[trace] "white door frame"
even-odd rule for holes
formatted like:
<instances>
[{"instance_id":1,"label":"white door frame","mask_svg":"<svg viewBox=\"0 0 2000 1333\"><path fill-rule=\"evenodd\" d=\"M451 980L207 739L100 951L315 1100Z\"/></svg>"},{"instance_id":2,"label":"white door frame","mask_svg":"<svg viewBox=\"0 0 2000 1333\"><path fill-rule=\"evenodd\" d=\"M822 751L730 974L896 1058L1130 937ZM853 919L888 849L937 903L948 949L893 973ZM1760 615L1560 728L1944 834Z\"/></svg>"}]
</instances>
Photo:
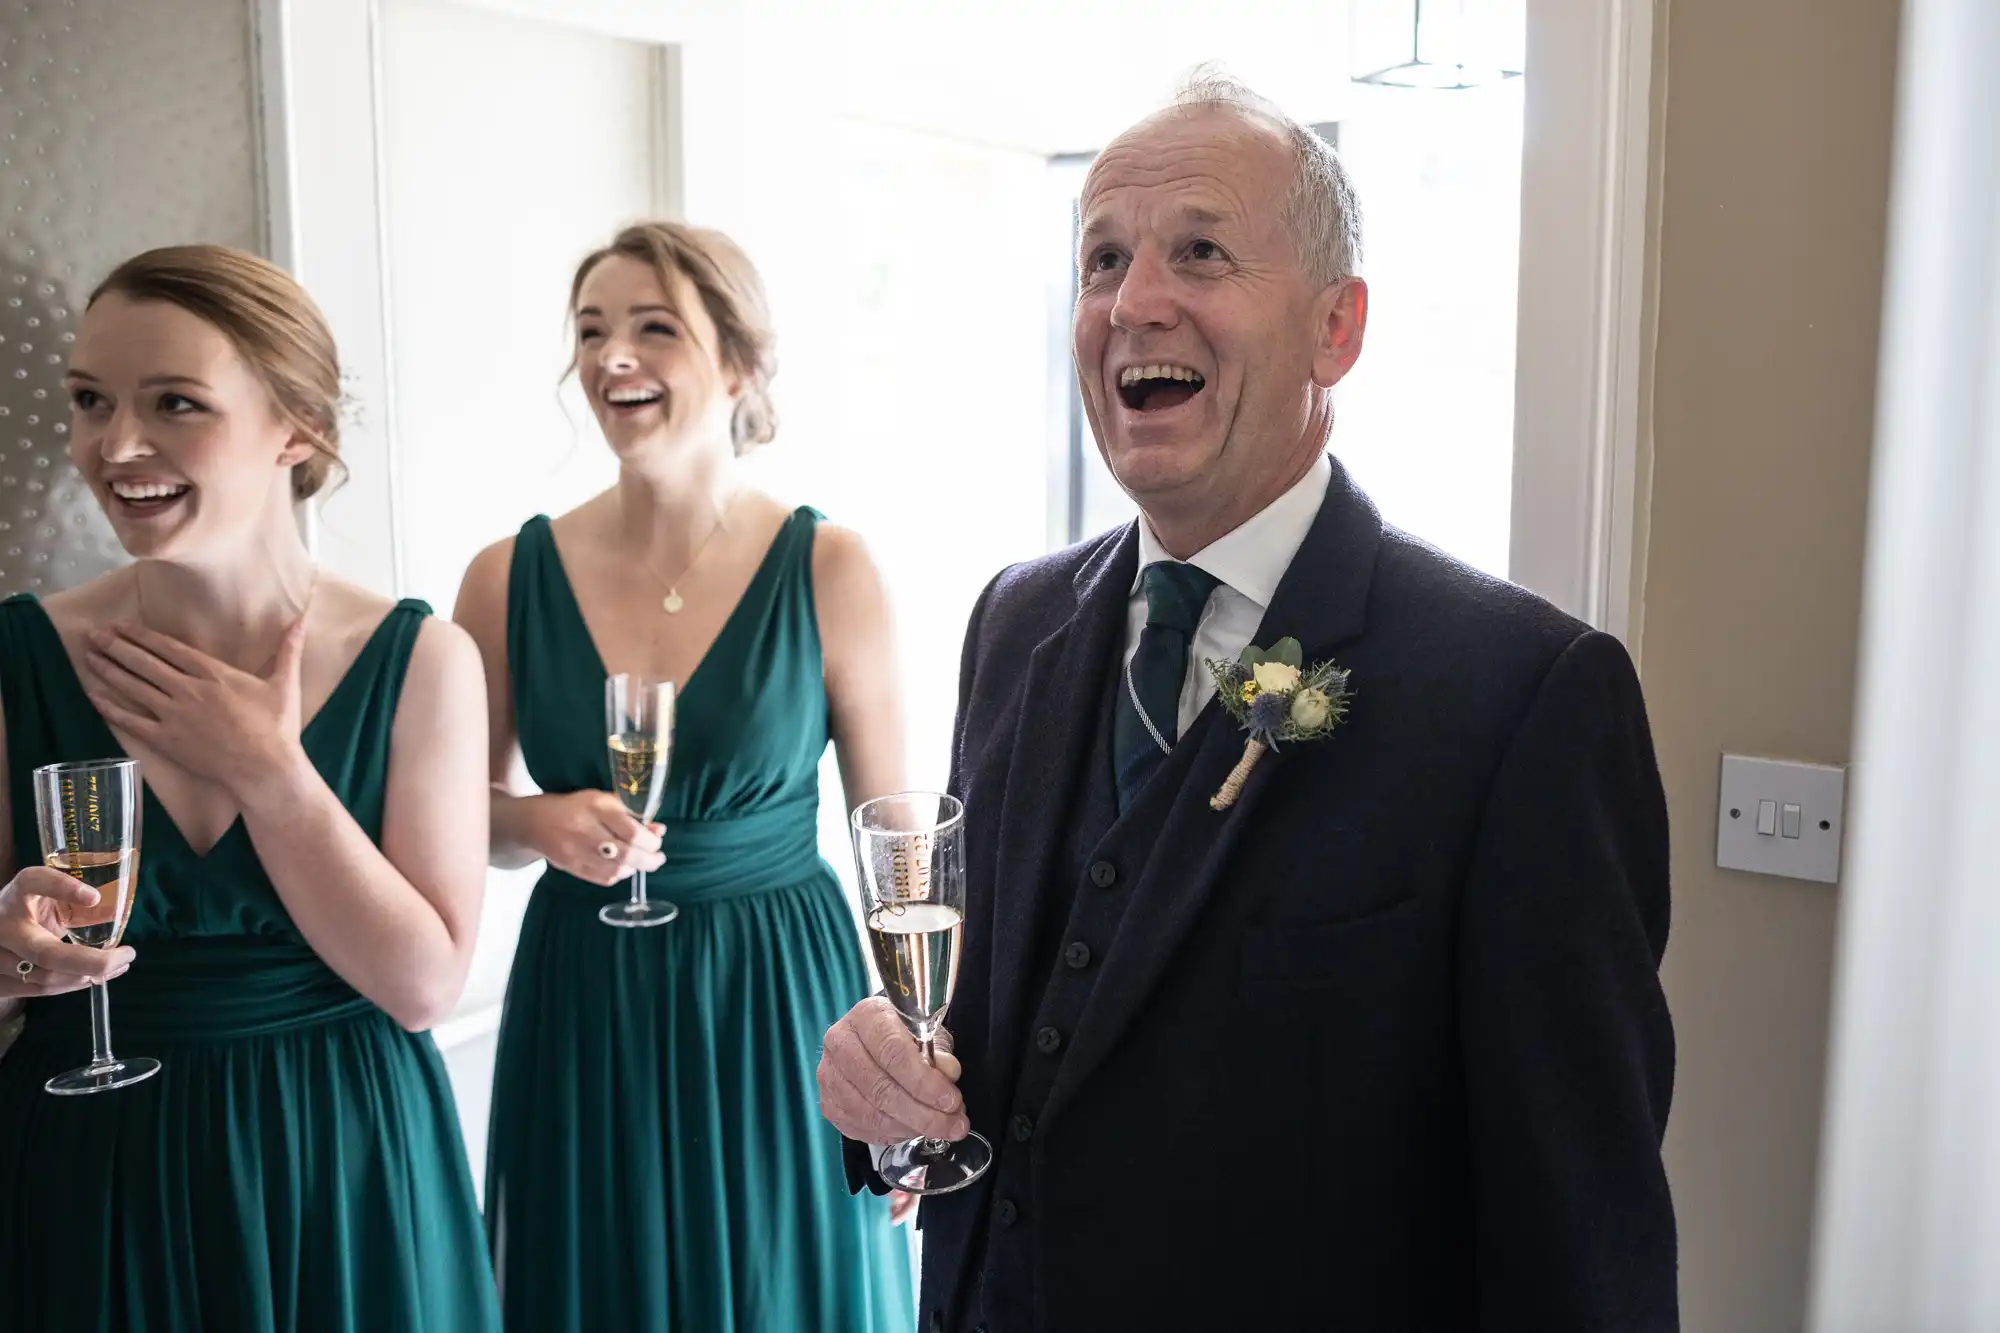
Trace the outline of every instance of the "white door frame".
<instances>
[{"instance_id":1,"label":"white door frame","mask_svg":"<svg viewBox=\"0 0 2000 1333\"><path fill-rule=\"evenodd\" d=\"M1632 586L1638 483L1641 372L1651 349L1643 322L1654 0L1528 0L1528 70L1523 147L1521 250L1510 577L1583 620L1623 639L1633 628Z\"/></svg>"},{"instance_id":2,"label":"white door frame","mask_svg":"<svg viewBox=\"0 0 2000 1333\"><path fill-rule=\"evenodd\" d=\"M394 391L383 203L379 69L380 0L247 0L256 52L258 149L266 254L310 288L330 322L342 354L343 377L352 412L343 424L342 450L352 472L311 527L320 561L334 573L390 597L406 593L398 546L400 509L394 436ZM742 33L739 10L731 0L452 0L459 4L653 44L658 48L660 101L656 117L656 212L673 218L695 208L704 219L732 219L741 205Z\"/></svg>"}]
</instances>

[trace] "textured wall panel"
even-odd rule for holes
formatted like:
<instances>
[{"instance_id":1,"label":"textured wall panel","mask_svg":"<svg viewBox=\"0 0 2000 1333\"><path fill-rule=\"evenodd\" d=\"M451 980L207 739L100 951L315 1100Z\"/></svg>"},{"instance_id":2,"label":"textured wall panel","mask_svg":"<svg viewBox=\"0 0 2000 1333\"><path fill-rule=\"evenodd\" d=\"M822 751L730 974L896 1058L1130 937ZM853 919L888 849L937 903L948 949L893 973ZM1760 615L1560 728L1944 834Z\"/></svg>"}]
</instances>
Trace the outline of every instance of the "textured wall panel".
<instances>
[{"instance_id":1,"label":"textured wall panel","mask_svg":"<svg viewBox=\"0 0 2000 1333\"><path fill-rule=\"evenodd\" d=\"M153 245L206 240L253 249L259 232L249 10L243 0L0 0L0 596L25 589L46 593L84 580L121 562L124 555L68 460L67 409L58 383L82 303L95 283L119 260Z\"/></svg>"}]
</instances>

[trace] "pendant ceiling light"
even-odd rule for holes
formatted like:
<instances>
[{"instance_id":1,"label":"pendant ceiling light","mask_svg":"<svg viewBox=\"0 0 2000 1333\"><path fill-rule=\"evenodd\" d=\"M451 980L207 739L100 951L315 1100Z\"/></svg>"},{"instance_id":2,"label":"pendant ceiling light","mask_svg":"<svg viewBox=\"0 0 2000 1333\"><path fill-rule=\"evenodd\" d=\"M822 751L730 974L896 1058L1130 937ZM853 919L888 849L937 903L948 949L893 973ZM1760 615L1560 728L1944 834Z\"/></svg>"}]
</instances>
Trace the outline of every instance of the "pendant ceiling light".
<instances>
[{"instance_id":1,"label":"pendant ceiling light","mask_svg":"<svg viewBox=\"0 0 2000 1333\"><path fill-rule=\"evenodd\" d=\"M1431 89L1462 89L1483 86L1521 75L1524 67L1525 0L1352 0L1352 76L1356 82L1389 86Z\"/></svg>"}]
</instances>

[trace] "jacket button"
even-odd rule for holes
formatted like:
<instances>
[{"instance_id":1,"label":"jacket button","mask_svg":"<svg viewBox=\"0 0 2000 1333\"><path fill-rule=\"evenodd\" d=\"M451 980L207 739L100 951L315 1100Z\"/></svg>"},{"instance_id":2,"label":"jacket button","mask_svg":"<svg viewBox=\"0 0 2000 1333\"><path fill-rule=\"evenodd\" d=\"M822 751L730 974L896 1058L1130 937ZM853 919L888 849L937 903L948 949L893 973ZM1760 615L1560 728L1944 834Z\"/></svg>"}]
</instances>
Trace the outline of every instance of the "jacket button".
<instances>
[{"instance_id":1,"label":"jacket button","mask_svg":"<svg viewBox=\"0 0 2000 1333\"><path fill-rule=\"evenodd\" d=\"M1034 1127L1034 1121L1027 1115L1023 1113L1014 1115L1010 1123L1010 1129L1013 1137L1017 1142L1026 1143L1032 1139Z\"/></svg>"},{"instance_id":2,"label":"jacket button","mask_svg":"<svg viewBox=\"0 0 2000 1333\"><path fill-rule=\"evenodd\" d=\"M1096 886L1102 888L1111 887L1117 880L1117 871L1115 865L1108 861L1100 860L1091 864L1088 872L1091 882Z\"/></svg>"},{"instance_id":3,"label":"jacket button","mask_svg":"<svg viewBox=\"0 0 2000 1333\"><path fill-rule=\"evenodd\" d=\"M998 1204L995 1211L995 1221L1002 1227L1012 1227L1018 1219L1018 1211L1015 1204L1010 1200L1003 1199Z\"/></svg>"},{"instance_id":4,"label":"jacket button","mask_svg":"<svg viewBox=\"0 0 2000 1333\"><path fill-rule=\"evenodd\" d=\"M1045 1026L1039 1030L1036 1036L1036 1045L1038 1050L1045 1055L1053 1055L1061 1049L1063 1038L1060 1032L1053 1026Z\"/></svg>"},{"instance_id":5,"label":"jacket button","mask_svg":"<svg viewBox=\"0 0 2000 1333\"><path fill-rule=\"evenodd\" d=\"M1080 940L1071 942L1066 948L1064 954L1065 961L1070 968L1080 970L1088 967L1092 959L1092 952L1087 944Z\"/></svg>"}]
</instances>

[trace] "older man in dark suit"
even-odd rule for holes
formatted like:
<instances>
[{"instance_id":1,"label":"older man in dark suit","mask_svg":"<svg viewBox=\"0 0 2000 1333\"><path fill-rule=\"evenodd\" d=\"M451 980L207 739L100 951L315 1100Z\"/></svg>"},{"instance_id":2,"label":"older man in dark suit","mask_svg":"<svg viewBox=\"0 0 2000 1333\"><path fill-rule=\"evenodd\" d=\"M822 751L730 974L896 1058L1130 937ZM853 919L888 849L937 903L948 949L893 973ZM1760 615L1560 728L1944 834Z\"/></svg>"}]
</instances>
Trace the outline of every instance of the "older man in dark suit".
<instances>
[{"instance_id":1,"label":"older man in dark suit","mask_svg":"<svg viewBox=\"0 0 2000 1333\"><path fill-rule=\"evenodd\" d=\"M1092 165L1084 193L1074 350L1083 398L1103 457L1144 515L1128 528L999 574L977 605L965 640L952 786L967 804L968 890L962 977L950 1017L957 1055L929 1069L885 1000L864 1001L828 1033L819 1079L826 1116L849 1137L853 1181L875 1185L864 1145L986 1129L997 1156L971 1188L924 1201L922 1328L960 1333L1175 1330L1496 1330L1648 1333L1677 1327L1675 1223L1660 1154L1673 1074L1672 1029L1657 975L1669 919L1666 813L1640 692L1624 649L1518 588L1481 576L1390 527L1330 457L1331 391L1357 360L1367 318L1354 199L1336 158L1317 137L1234 85L1210 81L1113 142ZM1352 708L1330 735L1265 754L1228 808L1213 800L1246 747L1205 663L1286 638L1350 673Z\"/></svg>"}]
</instances>

